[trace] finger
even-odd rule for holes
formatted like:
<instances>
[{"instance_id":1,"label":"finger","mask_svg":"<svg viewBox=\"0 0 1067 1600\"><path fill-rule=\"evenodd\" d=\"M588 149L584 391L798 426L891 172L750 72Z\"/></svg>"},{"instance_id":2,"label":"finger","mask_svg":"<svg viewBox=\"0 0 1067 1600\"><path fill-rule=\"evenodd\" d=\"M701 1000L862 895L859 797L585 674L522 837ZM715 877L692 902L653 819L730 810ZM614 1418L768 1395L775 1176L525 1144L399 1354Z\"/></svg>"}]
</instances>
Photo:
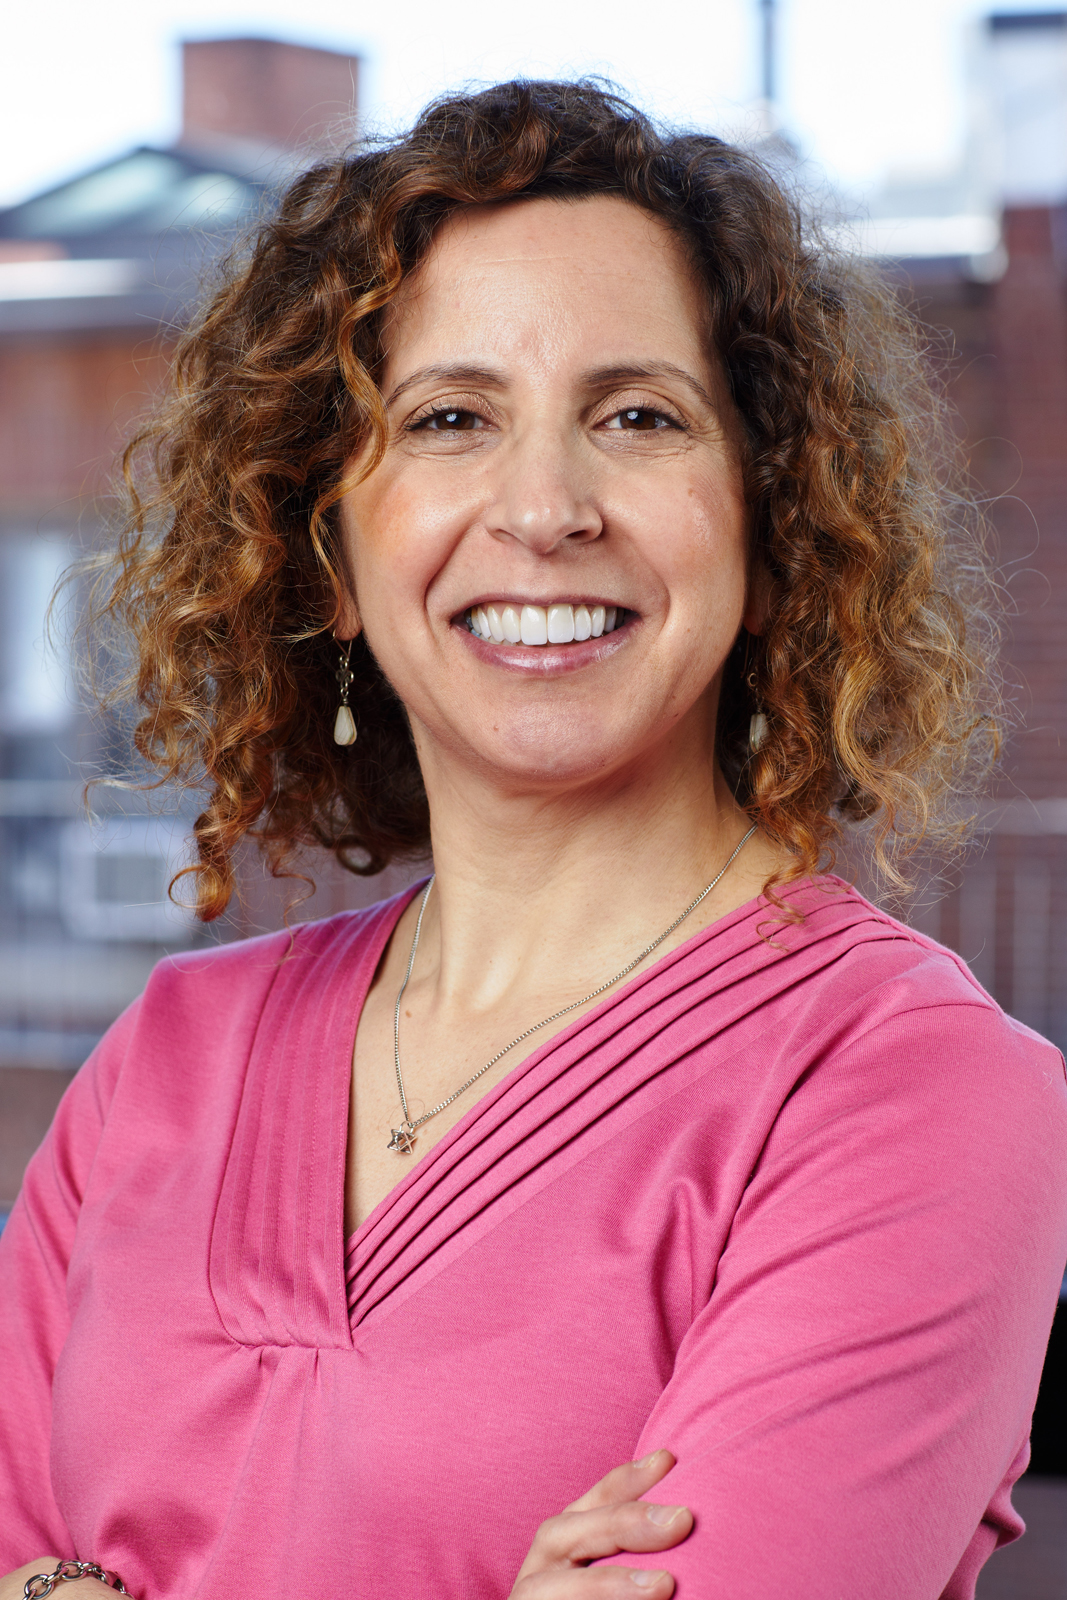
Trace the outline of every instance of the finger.
<instances>
[{"instance_id":1,"label":"finger","mask_svg":"<svg viewBox=\"0 0 1067 1600\"><path fill-rule=\"evenodd\" d=\"M673 1467L676 1459L669 1450L659 1449L638 1461L625 1463L613 1469L586 1493L566 1508L567 1511L589 1510L623 1501L636 1499L660 1481Z\"/></svg>"},{"instance_id":2,"label":"finger","mask_svg":"<svg viewBox=\"0 0 1067 1600\"><path fill-rule=\"evenodd\" d=\"M630 1502L620 1505L581 1512L565 1513L542 1524L518 1575L519 1580L547 1571L575 1569L590 1561L626 1552L635 1553L659 1552L671 1548L687 1537L693 1526L693 1517L686 1507Z\"/></svg>"},{"instance_id":3,"label":"finger","mask_svg":"<svg viewBox=\"0 0 1067 1600\"><path fill-rule=\"evenodd\" d=\"M675 1581L669 1572L617 1566L608 1566L595 1569L561 1569L539 1573L518 1581L509 1600L669 1600L675 1589Z\"/></svg>"}]
</instances>

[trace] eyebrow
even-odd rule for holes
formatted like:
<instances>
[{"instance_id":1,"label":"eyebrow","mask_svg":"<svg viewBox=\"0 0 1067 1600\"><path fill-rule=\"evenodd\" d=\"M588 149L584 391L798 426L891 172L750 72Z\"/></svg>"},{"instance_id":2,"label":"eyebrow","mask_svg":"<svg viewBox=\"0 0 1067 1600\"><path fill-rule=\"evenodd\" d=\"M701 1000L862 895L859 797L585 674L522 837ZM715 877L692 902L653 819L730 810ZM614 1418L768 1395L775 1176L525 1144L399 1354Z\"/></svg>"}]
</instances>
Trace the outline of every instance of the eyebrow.
<instances>
[{"instance_id":1,"label":"eyebrow","mask_svg":"<svg viewBox=\"0 0 1067 1600\"><path fill-rule=\"evenodd\" d=\"M625 386L635 381L668 378L682 382L712 411L716 410L716 401L694 375L670 362L626 362L615 365L591 369L582 375L581 385L590 390L606 390ZM431 364L414 371L396 385L386 400L386 407L392 407L401 396L412 388L426 382L444 382L454 386L501 388L507 384L506 376L501 370L472 364Z\"/></svg>"},{"instance_id":2,"label":"eyebrow","mask_svg":"<svg viewBox=\"0 0 1067 1600\"><path fill-rule=\"evenodd\" d=\"M425 382L445 382L451 385L473 387L478 386L499 388L504 386L506 379L502 371L475 365L432 364L416 370L397 384L386 399L387 408L392 406L401 396L412 388Z\"/></svg>"},{"instance_id":3,"label":"eyebrow","mask_svg":"<svg viewBox=\"0 0 1067 1600\"><path fill-rule=\"evenodd\" d=\"M670 362L627 362L622 364L592 369L583 375L582 384L591 389L608 389L622 387L637 380L653 380L667 378L682 382L711 410L717 409L714 399L696 377L684 369Z\"/></svg>"}]
</instances>

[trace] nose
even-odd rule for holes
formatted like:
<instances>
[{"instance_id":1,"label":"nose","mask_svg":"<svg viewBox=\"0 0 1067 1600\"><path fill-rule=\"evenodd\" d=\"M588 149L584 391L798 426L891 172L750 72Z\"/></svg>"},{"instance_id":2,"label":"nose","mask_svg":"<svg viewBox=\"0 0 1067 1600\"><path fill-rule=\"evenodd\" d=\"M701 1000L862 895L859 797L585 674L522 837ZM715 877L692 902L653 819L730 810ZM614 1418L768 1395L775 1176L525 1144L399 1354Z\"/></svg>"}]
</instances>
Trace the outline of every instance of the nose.
<instances>
[{"instance_id":1,"label":"nose","mask_svg":"<svg viewBox=\"0 0 1067 1600\"><path fill-rule=\"evenodd\" d=\"M555 430L537 430L510 439L504 449L495 453L492 503L486 511L486 527L491 536L504 541L515 540L536 554L548 555L566 543L585 543L598 538L604 526L594 500L587 467L579 458L579 451Z\"/></svg>"}]
</instances>

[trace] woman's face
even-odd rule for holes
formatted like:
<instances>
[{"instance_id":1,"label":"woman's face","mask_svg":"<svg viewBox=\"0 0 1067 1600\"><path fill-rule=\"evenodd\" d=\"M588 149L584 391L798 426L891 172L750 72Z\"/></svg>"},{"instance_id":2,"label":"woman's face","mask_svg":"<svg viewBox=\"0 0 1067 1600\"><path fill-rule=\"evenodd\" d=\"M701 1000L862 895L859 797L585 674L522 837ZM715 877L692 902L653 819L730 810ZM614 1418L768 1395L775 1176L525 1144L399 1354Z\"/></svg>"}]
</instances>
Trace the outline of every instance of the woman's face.
<instances>
[{"instance_id":1,"label":"woman's face","mask_svg":"<svg viewBox=\"0 0 1067 1600\"><path fill-rule=\"evenodd\" d=\"M439 758L459 762L504 789L560 790L662 757L664 741L690 740L693 756L710 762L720 667L747 612L747 519L741 479L738 423L707 336L701 295L681 245L660 223L624 200L597 197L573 202L540 200L466 210L445 225L427 259L390 307L382 387L391 427L384 459L341 504L345 543L361 623L378 661L408 710L423 767Z\"/></svg>"}]
</instances>

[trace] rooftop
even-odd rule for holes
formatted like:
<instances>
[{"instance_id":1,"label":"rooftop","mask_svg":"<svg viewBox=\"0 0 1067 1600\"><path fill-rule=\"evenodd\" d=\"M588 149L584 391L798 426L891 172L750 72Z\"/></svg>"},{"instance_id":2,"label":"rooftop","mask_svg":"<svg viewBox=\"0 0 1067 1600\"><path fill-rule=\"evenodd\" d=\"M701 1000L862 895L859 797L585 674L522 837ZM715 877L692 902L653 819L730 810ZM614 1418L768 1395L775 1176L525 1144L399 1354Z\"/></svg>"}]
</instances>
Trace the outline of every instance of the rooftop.
<instances>
[{"instance_id":1,"label":"rooftop","mask_svg":"<svg viewBox=\"0 0 1067 1600\"><path fill-rule=\"evenodd\" d=\"M351 138L359 61L351 56L264 39L188 41L183 47L185 125L177 145L163 149L143 145L0 212L0 334L146 326L179 322L209 264L301 164Z\"/></svg>"}]
</instances>

